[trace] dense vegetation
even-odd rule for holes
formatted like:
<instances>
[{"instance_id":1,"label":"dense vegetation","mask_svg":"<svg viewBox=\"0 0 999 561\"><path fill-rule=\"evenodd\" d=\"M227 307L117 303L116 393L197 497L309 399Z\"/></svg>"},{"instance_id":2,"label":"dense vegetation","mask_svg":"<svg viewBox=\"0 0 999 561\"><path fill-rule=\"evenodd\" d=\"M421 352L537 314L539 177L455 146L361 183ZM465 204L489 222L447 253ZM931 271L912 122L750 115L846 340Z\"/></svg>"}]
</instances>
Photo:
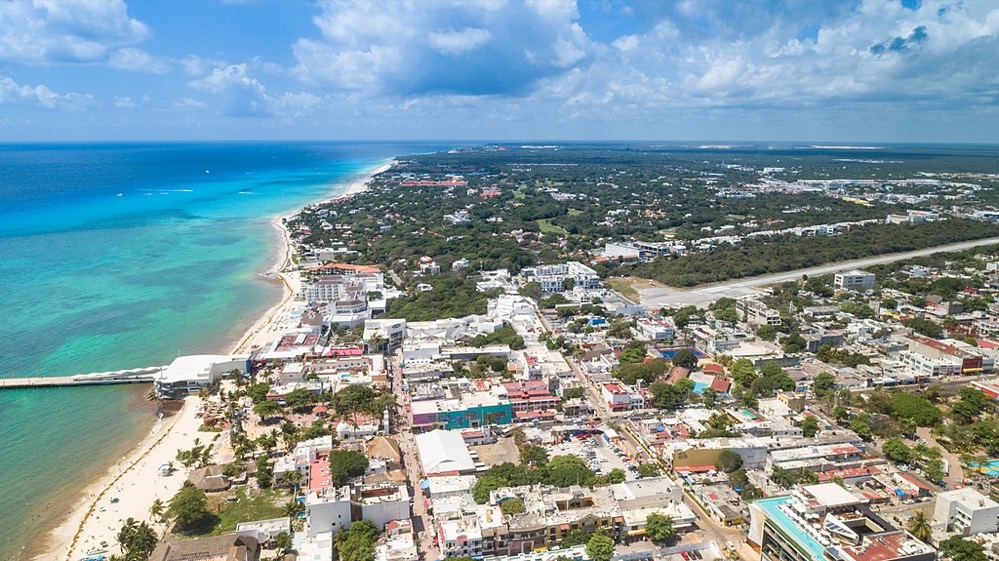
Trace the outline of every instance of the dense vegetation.
<instances>
[{"instance_id":1,"label":"dense vegetation","mask_svg":"<svg viewBox=\"0 0 999 561\"><path fill-rule=\"evenodd\" d=\"M837 236L800 237L791 235L747 241L737 246L722 245L710 251L674 258L660 258L651 262L617 268L612 273L652 279L673 286L691 286L737 278L782 272L828 263L889 253L900 252L999 235L999 228L990 224L968 220L953 219L914 226L908 225L868 225Z\"/></svg>"}]
</instances>

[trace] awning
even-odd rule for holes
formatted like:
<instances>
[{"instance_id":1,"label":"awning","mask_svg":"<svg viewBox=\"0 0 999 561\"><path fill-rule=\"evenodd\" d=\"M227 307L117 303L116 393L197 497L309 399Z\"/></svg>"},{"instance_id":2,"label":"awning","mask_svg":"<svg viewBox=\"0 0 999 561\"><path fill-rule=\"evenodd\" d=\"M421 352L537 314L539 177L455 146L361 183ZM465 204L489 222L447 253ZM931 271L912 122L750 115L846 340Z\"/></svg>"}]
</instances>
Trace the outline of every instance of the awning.
<instances>
[{"instance_id":1,"label":"awning","mask_svg":"<svg viewBox=\"0 0 999 561\"><path fill-rule=\"evenodd\" d=\"M634 536L645 535L647 532L647 528L640 528L642 529L632 530L627 532L628 537L629 536Z\"/></svg>"}]
</instances>

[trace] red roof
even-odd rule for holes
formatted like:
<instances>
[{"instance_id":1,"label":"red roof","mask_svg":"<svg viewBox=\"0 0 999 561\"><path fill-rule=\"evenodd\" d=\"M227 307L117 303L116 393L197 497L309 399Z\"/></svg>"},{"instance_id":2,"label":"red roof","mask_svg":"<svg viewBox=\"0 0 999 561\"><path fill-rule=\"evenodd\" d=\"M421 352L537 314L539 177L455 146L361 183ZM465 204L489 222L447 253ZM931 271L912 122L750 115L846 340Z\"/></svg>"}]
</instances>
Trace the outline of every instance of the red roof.
<instances>
[{"instance_id":1,"label":"red roof","mask_svg":"<svg viewBox=\"0 0 999 561\"><path fill-rule=\"evenodd\" d=\"M904 473L899 473L899 477L904 480L908 482L918 488L923 490L932 491L932 488L921 481L911 474L902 472Z\"/></svg>"},{"instance_id":2,"label":"red roof","mask_svg":"<svg viewBox=\"0 0 999 561\"><path fill-rule=\"evenodd\" d=\"M726 394L729 390L731 385L731 381L726 378L714 377L710 385L711 388L715 390Z\"/></svg>"},{"instance_id":3,"label":"red roof","mask_svg":"<svg viewBox=\"0 0 999 561\"><path fill-rule=\"evenodd\" d=\"M712 362L704 365L703 370L704 372L712 374L720 374L724 373L724 367L720 364Z\"/></svg>"}]
</instances>

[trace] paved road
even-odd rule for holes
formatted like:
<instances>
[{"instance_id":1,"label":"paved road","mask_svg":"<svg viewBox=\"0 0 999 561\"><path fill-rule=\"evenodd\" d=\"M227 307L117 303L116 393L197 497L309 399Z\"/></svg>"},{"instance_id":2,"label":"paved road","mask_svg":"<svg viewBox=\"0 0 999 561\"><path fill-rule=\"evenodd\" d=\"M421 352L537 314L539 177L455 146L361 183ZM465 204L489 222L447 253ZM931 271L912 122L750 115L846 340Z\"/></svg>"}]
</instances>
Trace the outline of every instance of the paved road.
<instances>
[{"instance_id":1,"label":"paved road","mask_svg":"<svg viewBox=\"0 0 999 561\"><path fill-rule=\"evenodd\" d=\"M959 251L981 246L999 244L999 237L976 240L905 252L841 262L774 274L746 278L707 285L689 289L681 289L659 285L649 288L635 287L639 294L643 305L655 308L672 305L694 305L703 306L721 297L735 297L753 294L761 286L800 279L803 275L818 276L856 268L861 268L944 252Z\"/></svg>"},{"instance_id":2,"label":"paved road","mask_svg":"<svg viewBox=\"0 0 999 561\"><path fill-rule=\"evenodd\" d=\"M434 542L435 531L432 519L427 512L424 496L419 485L422 471L413 434L408 424L408 416L409 396L402 390L403 373L394 355L390 360L392 370L391 383L392 391L396 398L400 411L396 418L395 435L403 457L403 464L408 477L412 502L412 518L415 537L420 543L420 550L425 560L430 561L440 558L440 553Z\"/></svg>"}]
</instances>

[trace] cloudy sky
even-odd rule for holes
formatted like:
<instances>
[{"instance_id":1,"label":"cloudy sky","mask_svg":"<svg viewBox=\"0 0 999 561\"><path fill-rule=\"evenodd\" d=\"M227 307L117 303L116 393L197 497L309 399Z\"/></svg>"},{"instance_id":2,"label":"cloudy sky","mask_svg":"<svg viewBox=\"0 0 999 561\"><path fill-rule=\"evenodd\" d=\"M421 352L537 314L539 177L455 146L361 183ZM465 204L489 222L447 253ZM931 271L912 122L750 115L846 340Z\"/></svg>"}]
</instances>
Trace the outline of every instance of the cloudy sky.
<instances>
[{"instance_id":1,"label":"cloudy sky","mask_svg":"<svg viewBox=\"0 0 999 561\"><path fill-rule=\"evenodd\" d=\"M0 0L0 140L257 139L420 139L525 140L554 139L907 141L914 142L999 142L999 2L989 0L409 0Z\"/></svg>"}]
</instances>

